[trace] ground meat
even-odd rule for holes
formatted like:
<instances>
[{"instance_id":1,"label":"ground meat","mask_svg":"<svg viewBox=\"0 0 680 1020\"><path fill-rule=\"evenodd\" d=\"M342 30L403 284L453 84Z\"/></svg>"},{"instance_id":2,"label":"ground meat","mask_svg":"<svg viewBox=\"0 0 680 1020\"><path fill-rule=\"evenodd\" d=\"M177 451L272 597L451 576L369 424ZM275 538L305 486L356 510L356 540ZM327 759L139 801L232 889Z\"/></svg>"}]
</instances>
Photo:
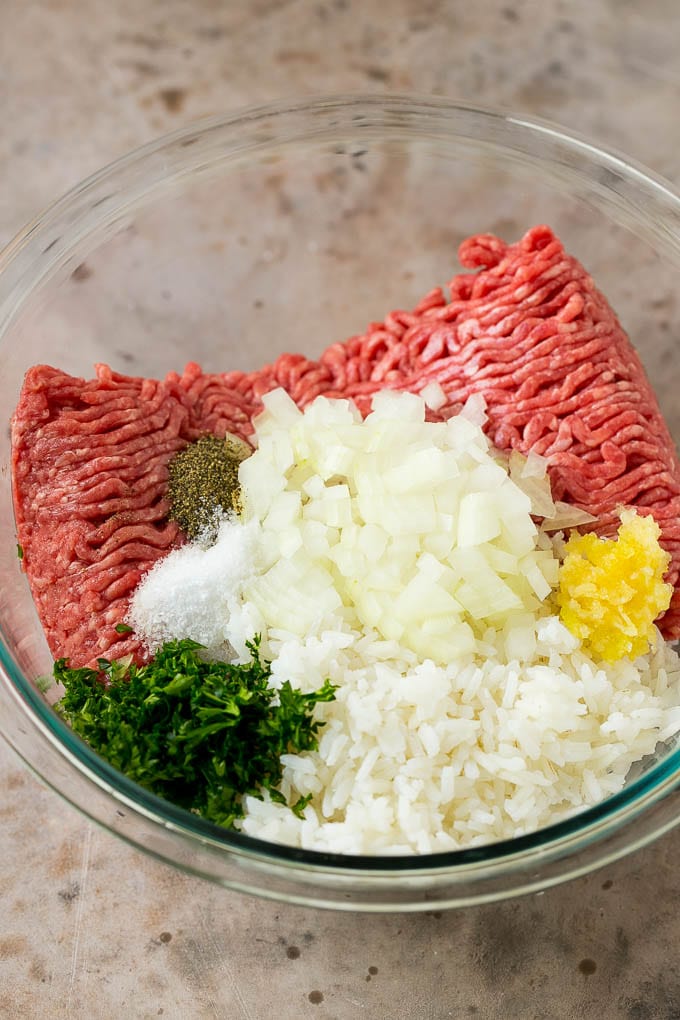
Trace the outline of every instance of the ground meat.
<instances>
[{"instance_id":1,"label":"ground meat","mask_svg":"<svg viewBox=\"0 0 680 1020\"><path fill-rule=\"evenodd\" d=\"M249 434L264 392L282 385L301 407L319 395L352 397L365 412L375 391L387 387L418 391L435 379L448 394L441 418L454 413L470 394L482 392L487 400L489 438L502 449L535 450L548 458L554 494L599 516L597 532L608 535L615 528L617 506L630 505L657 518L672 562L667 580L677 586L680 564L680 464L653 393L638 358L609 305L584 270L547 227L535 227L513 246L487 234L473 237L460 246L461 264L476 272L460 274L449 285L450 299L437 287L411 311L395 311L360 335L329 347L317 362L298 354L285 354L258 371L205 374L192 362L181 376L171 372L164 382L123 377L100 365L96 380L85 382L41 365L28 372L13 424L14 489L18 536L36 604L53 654L70 658L73 666L92 662L100 655L142 654L135 640L114 630L127 611L129 597L144 571L183 539L168 518L165 500L168 460L200 432ZM680 587L660 625L666 637L680 637Z\"/></svg>"},{"instance_id":2,"label":"ground meat","mask_svg":"<svg viewBox=\"0 0 680 1020\"><path fill-rule=\"evenodd\" d=\"M139 662L144 656L135 637L115 630L123 623L132 592L154 562L183 541L177 526L168 519L167 466L172 456L205 431L246 433L254 410L221 384L217 402L210 397L211 385L196 367L190 367L180 381L175 375L163 382L120 375L101 365L94 380L77 379L48 366L35 366L27 374L12 425L12 457L17 540L23 551L23 563L50 649L56 657L67 657L74 667L95 664L98 656L118 657L132 653ZM190 391L196 378L202 380L197 394Z\"/></svg>"}]
</instances>

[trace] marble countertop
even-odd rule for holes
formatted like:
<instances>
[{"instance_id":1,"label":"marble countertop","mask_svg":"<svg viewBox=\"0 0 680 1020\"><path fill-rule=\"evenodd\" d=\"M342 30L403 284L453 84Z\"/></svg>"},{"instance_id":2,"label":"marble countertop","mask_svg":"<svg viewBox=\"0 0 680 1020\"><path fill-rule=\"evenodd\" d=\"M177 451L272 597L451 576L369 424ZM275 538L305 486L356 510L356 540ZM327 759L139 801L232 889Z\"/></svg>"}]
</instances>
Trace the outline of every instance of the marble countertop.
<instances>
[{"instance_id":1,"label":"marble countertop","mask_svg":"<svg viewBox=\"0 0 680 1020\"><path fill-rule=\"evenodd\" d=\"M352 1020L366 1018L602 1018L614 1020L669 1020L680 1017L680 981L675 952L680 933L680 879L674 874L680 830L615 865L537 896L465 910L379 916L339 914L251 899L176 873L94 827L40 785L0 741L0 1017L101 1020L123 1016L181 1018ZM431 0L387 0L374 4L348 0L117 0L34 0L3 0L0 10L0 97L4 116L0 140L0 246L49 201L107 161L164 132L204 115L293 94L350 90L415 90L542 115L628 153L680 183L680 155L675 132L680 91L680 7L672 0L517 0L471 4Z\"/></svg>"}]
</instances>

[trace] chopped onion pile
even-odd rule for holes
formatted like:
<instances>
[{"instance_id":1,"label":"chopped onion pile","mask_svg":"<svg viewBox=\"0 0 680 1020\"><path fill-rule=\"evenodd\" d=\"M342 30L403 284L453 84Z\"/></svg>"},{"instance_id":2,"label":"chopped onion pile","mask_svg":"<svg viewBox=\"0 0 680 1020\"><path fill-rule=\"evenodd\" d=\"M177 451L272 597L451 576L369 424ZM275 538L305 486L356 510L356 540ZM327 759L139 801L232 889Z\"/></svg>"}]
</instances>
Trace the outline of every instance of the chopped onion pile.
<instances>
[{"instance_id":1,"label":"chopped onion pile","mask_svg":"<svg viewBox=\"0 0 680 1020\"><path fill-rule=\"evenodd\" d=\"M264 397L265 411L255 420L259 448L239 468L246 520L257 519L261 525L261 571L245 587L245 598L255 605L268 625L304 637L325 614L341 612L353 627L376 630L381 637L441 664L472 651L489 626L529 639L543 603L557 582L558 564L549 539L539 531L531 516L555 513L544 468L536 459L510 458L510 476L493 452L481 428L479 401L446 422L425 422L425 403L419 395L382 391L373 399L373 410L364 421L351 401L317 398L303 414L282 389Z\"/></svg>"}]
</instances>

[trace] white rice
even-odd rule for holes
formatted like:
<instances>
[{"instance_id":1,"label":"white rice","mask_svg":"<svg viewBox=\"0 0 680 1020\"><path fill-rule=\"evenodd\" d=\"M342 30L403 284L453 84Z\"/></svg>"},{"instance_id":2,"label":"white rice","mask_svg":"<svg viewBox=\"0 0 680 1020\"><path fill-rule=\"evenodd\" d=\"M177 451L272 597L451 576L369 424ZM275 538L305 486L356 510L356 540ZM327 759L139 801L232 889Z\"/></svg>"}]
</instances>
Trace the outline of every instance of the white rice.
<instances>
[{"instance_id":1,"label":"white rice","mask_svg":"<svg viewBox=\"0 0 680 1020\"><path fill-rule=\"evenodd\" d=\"M300 820L285 806L249 796L240 826L245 833L275 842L339 853L427 853L483 844L529 832L566 817L620 790L633 763L651 752L680 728L680 661L674 650L660 639L656 651L633 662L626 660L604 667L592 661L556 617L539 621L535 656L529 662L507 661L500 639L494 654L472 655L443 667L414 661L399 648L370 634L351 633L341 618L324 620L316 633L303 638L283 632L268 633L265 652L272 657L273 682L289 681L307 692L319 687L327 676L338 686L336 701L318 706L317 717L324 720L318 751L284 757L283 795L291 802L311 792L313 799Z\"/></svg>"}]
</instances>

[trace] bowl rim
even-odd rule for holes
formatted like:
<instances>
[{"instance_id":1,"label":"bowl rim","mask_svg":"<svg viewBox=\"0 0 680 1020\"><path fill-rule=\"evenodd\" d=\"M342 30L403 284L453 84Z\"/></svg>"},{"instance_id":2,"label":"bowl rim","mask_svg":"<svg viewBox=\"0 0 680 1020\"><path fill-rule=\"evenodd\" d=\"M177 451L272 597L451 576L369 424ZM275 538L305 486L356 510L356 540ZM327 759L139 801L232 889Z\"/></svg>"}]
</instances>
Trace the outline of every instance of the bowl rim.
<instances>
[{"instance_id":1,"label":"bowl rim","mask_svg":"<svg viewBox=\"0 0 680 1020\"><path fill-rule=\"evenodd\" d=\"M219 158L236 161L271 148L334 136L341 126L343 137L354 131L362 138L387 131L403 136L421 122L424 136L436 128L446 140L463 137L473 142L485 139L501 150L511 137L524 158L542 144L552 146L553 171L559 176L562 157L573 160L563 171L577 176L596 165L600 178L591 181L593 193L619 211L626 225L632 219L645 235L641 206L648 216L643 198L670 216L653 227L652 238L680 259L680 218L680 198L668 181L615 150L600 147L550 121L438 97L396 93L349 93L306 97L253 106L193 122L125 154L82 181L37 216L0 253L0 341L29 293L41 286L84 238L96 234L105 217L107 223L145 201L158 182L167 181L166 158L183 153L197 153L176 163L169 180L177 182L187 173L201 172L201 140L232 138L231 154ZM365 875L388 884L412 877L460 876L465 883L482 864L489 870L517 877L532 860L542 866L555 864L579 850L573 842L606 845L604 856L594 855L585 870L630 851L631 842L621 838L621 829L646 814L649 822L659 802L680 785L680 749L671 752L618 793L559 822L530 833L481 846L421 855L347 855L288 847L224 829L154 796L116 771L79 739L50 707L19 668L4 639L0 643L0 697L13 699L51 746L89 781L156 826L176 831L198 846L208 845L264 865L304 872L305 880L334 873L358 877ZM138 169L152 163L154 172L132 197L122 189L110 188L118 179L135 179ZM666 813L633 841L636 849L680 821ZM550 869L528 883L530 888L540 888L581 872L576 862L557 877ZM284 125L287 119L294 128L289 136L269 136L264 129L271 120ZM431 907L434 901L450 907L457 899L449 893L445 903L434 892L413 908ZM2 733L31 768L36 765L12 734ZM296 124L312 116L319 127L315 135ZM526 891L526 878L501 895ZM486 895L467 892L465 902L479 902ZM107 825L142 850L146 846ZM461 136L461 124L477 132ZM408 909L403 898L394 909ZM83 811L83 805L58 791ZM213 873L194 870L214 880ZM50 777L37 772L49 785ZM298 902L311 902L307 894Z\"/></svg>"},{"instance_id":2,"label":"bowl rim","mask_svg":"<svg viewBox=\"0 0 680 1020\"><path fill-rule=\"evenodd\" d=\"M229 130L236 131L267 123L269 119L311 114L328 118L350 108L360 111L353 116L356 130L361 133L375 125L370 116L409 114L426 117L430 114L479 118L487 127L504 125L518 129L524 129L540 138L565 145L571 154L600 161L603 173L609 172L614 179L604 180L605 191L610 190L618 173L646 188L651 185L656 196L666 201L676 214L680 215L680 193L668 179L615 147L597 145L585 135L548 119L518 112L498 106L488 106L463 102L443 96L405 92L365 93L359 90L337 93L316 93L241 107L229 113L204 116L157 137L117 157L79 181L36 214L0 250L0 340L6 327L6 311L9 271L28 245L33 258L51 252L61 241L51 228L62 225L64 211L81 211L89 205L91 195L97 195L93 207L103 206L116 195L100 193L100 185L175 147L185 149L196 144L198 137ZM266 148L271 140L261 135L249 148L249 152L261 145Z\"/></svg>"}]
</instances>

